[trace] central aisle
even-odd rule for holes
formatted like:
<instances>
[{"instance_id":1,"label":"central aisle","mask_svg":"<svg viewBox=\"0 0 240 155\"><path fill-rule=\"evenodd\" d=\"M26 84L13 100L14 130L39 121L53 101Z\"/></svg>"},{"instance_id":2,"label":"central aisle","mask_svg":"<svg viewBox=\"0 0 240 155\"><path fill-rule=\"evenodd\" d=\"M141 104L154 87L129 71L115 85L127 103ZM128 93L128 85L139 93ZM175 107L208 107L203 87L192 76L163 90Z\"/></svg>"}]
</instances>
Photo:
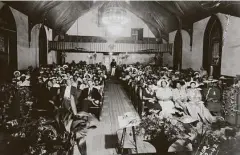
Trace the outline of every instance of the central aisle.
<instances>
[{"instance_id":1,"label":"central aisle","mask_svg":"<svg viewBox=\"0 0 240 155\"><path fill-rule=\"evenodd\" d=\"M105 95L102 112L101 120L98 127L94 130L90 131L87 137L87 155L117 155L115 147L117 142L116 132L119 128L118 121L118 116L122 115L127 112L136 112L127 95L120 84L116 82L112 81L108 81L106 82L105 91ZM155 152L155 149L148 145L144 144L145 145L138 144L138 152Z\"/></svg>"}]
</instances>

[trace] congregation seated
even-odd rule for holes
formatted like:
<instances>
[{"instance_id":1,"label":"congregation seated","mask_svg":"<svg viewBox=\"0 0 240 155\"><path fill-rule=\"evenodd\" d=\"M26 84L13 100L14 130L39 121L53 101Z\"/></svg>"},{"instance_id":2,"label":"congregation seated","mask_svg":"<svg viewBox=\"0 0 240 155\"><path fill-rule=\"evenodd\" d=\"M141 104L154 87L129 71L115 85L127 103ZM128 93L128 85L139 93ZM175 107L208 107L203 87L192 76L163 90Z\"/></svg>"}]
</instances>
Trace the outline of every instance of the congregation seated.
<instances>
[{"instance_id":1,"label":"congregation seated","mask_svg":"<svg viewBox=\"0 0 240 155\"><path fill-rule=\"evenodd\" d=\"M215 110L221 106L220 99L215 97L216 99L210 99L213 94L215 95L220 93L220 91L215 89L215 88L208 91L208 95L202 90L209 89L205 81L209 80L211 84L214 81L208 79L206 71L202 68L198 71L193 71L192 69L188 69L179 71L175 71L172 69L167 67L136 65L123 65L118 67L122 67L123 72L121 74L122 76L118 78L124 82L126 87L130 89L134 85L138 85L138 87L142 88L142 99L145 109L145 111L150 109L159 110L163 113L167 115L174 115L178 114L179 116L188 115L202 122L207 123L213 123L216 119L216 115L221 115L213 112L211 106L213 106L212 101L214 100L215 106L214 104Z\"/></svg>"},{"instance_id":2,"label":"congregation seated","mask_svg":"<svg viewBox=\"0 0 240 155\"><path fill-rule=\"evenodd\" d=\"M89 107L94 106L101 107L97 104L101 104L103 96L104 83L107 77L106 74L106 68L102 63L91 64L87 65L86 62L81 61L78 63L72 62L71 64L67 63L63 65L57 65L55 64L47 66L41 66L33 71L33 69L31 68L24 72L16 71L14 72L14 76L12 80L18 87L29 87L33 92L34 97L36 98L36 103L32 106L35 108L42 109L48 111L47 113L53 113L54 109L59 108L65 109L75 115L80 111L77 110L82 110L89 113ZM87 98L89 102L85 103Z\"/></svg>"}]
</instances>

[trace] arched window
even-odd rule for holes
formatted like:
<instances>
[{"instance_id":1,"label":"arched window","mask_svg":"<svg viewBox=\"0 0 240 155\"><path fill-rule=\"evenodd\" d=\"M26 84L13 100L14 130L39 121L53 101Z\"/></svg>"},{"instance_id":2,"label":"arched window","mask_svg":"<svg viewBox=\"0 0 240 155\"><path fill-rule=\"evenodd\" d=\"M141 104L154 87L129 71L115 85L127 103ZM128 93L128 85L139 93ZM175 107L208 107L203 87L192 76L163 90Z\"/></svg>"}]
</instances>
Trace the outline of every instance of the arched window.
<instances>
[{"instance_id":1,"label":"arched window","mask_svg":"<svg viewBox=\"0 0 240 155\"><path fill-rule=\"evenodd\" d=\"M182 31L178 30L175 37L174 43L174 47L173 62L173 66L174 70L178 70L182 68L182 37L181 32Z\"/></svg>"},{"instance_id":2,"label":"arched window","mask_svg":"<svg viewBox=\"0 0 240 155\"><path fill-rule=\"evenodd\" d=\"M5 73L0 75L1 80L5 80L10 79L14 70L17 70L17 32L16 23L13 15L10 9L7 5L4 5L0 11L0 57L0 72Z\"/></svg>"},{"instance_id":3,"label":"arched window","mask_svg":"<svg viewBox=\"0 0 240 155\"><path fill-rule=\"evenodd\" d=\"M211 71L213 69L212 75L216 78L220 76L221 74L221 65L222 47L222 28L220 20L215 15L211 17L207 25L204 36L203 56L203 68L208 71L209 75Z\"/></svg>"},{"instance_id":4,"label":"arched window","mask_svg":"<svg viewBox=\"0 0 240 155\"><path fill-rule=\"evenodd\" d=\"M47 65L47 58L48 54L47 43L47 39L46 32L43 24L40 29L39 36L39 65Z\"/></svg>"}]
</instances>

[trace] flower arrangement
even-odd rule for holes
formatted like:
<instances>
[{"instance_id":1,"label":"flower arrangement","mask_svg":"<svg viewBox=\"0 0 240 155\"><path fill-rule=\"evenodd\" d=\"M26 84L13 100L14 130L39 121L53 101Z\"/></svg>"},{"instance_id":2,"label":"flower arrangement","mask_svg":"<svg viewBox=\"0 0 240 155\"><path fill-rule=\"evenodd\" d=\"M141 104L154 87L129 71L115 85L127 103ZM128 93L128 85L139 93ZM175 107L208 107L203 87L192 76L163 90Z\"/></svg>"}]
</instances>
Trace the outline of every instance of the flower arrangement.
<instances>
[{"instance_id":1,"label":"flower arrangement","mask_svg":"<svg viewBox=\"0 0 240 155\"><path fill-rule=\"evenodd\" d=\"M4 84L0 86L0 113L1 111L0 121L1 125L5 123L9 118L10 117L9 110L11 106L13 100L13 96L14 97L16 93L16 89L15 85L11 84Z\"/></svg>"},{"instance_id":2,"label":"flower arrangement","mask_svg":"<svg viewBox=\"0 0 240 155\"><path fill-rule=\"evenodd\" d=\"M1 105L0 106L0 110L2 114L1 121L1 123L4 123L9 120L11 116L10 115L8 112L12 104L16 103L14 102L19 102L20 106L20 112L23 116L28 114L30 108L34 101L30 88L26 87L18 87L17 85L11 84L5 84L0 86L0 101Z\"/></svg>"},{"instance_id":3,"label":"flower arrangement","mask_svg":"<svg viewBox=\"0 0 240 155\"><path fill-rule=\"evenodd\" d=\"M84 147L85 138L87 133L89 129L97 127L94 123L98 120L93 116L87 113L80 113L74 117L70 117L66 120L62 118L62 109L56 107L55 111L56 113L55 119L43 116L39 118L32 117L31 114L32 110L32 106L35 100L30 89L27 87L18 87L15 85L10 84L0 85L0 100L1 104L0 108L2 116L1 119L2 126L5 127L5 131L9 133L12 137L9 143L10 145L12 141L17 140L24 141L24 145L27 147L21 147L22 151L30 155L36 155L34 154L43 155L48 155L53 153L64 154L71 154L73 147L77 142L81 141L81 147ZM15 119L7 117L8 113L8 109L13 102L19 102L21 109L21 115ZM62 124L73 121L71 127L68 131L66 128L67 127Z\"/></svg>"},{"instance_id":4,"label":"flower arrangement","mask_svg":"<svg viewBox=\"0 0 240 155\"><path fill-rule=\"evenodd\" d=\"M30 110L32 105L34 101L34 99L32 95L32 92L29 87L19 87L17 90L18 101L20 104L20 114L23 116L28 115L29 111Z\"/></svg>"},{"instance_id":5,"label":"flower arrangement","mask_svg":"<svg viewBox=\"0 0 240 155\"><path fill-rule=\"evenodd\" d=\"M151 140L157 138L160 133L164 132L167 136L169 141L176 139L176 137L180 135L182 127L181 124L174 120L169 117L165 117L162 115L157 111L151 111L151 113L149 114L143 114L142 120L137 131L138 135L142 135L145 140Z\"/></svg>"},{"instance_id":6,"label":"flower arrangement","mask_svg":"<svg viewBox=\"0 0 240 155\"><path fill-rule=\"evenodd\" d=\"M190 151L195 155L217 155L215 154L228 155L233 154L233 152L239 152L240 150L236 144L240 145L240 134L237 134L238 129L232 128L234 127L229 127L227 123L220 120L215 123L211 124L204 124L200 122L190 123L186 123L179 121L180 119L173 117L164 117L161 113L155 111L148 114L144 114L141 122L137 130L137 134L142 136L146 140L150 142L157 139L157 143L151 143L157 148L157 153L162 154L169 152ZM168 143L163 153L163 149L158 151L158 146ZM164 140L163 136L159 138L162 133L166 137Z\"/></svg>"},{"instance_id":7,"label":"flower arrangement","mask_svg":"<svg viewBox=\"0 0 240 155\"><path fill-rule=\"evenodd\" d=\"M196 139L195 147L196 151L194 155L211 155L209 154L215 155L219 154L220 155L231 155L238 152L239 154L240 150L239 148L240 140L240 134L239 129L233 128L235 127L231 127L224 125L222 127L222 125L218 123L214 124L219 127L217 129L211 128L204 133L200 138Z\"/></svg>"},{"instance_id":8,"label":"flower arrangement","mask_svg":"<svg viewBox=\"0 0 240 155\"><path fill-rule=\"evenodd\" d=\"M11 133L11 136L16 139L26 139L26 140L28 147L24 149L28 154L33 155L37 154L42 155L46 155L55 152L70 152L73 146L74 142L74 138L72 134L67 132L59 132L59 130L54 122L54 121L41 117L39 119L35 120L29 117L24 119L23 118L16 120L9 121L6 123L6 127L8 132Z\"/></svg>"},{"instance_id":9,"label":"flower arrangement","mask_svg":"<svg viewBox=\"0 0 240 155\"><path fill-rule=\"evenodd\" d=\"M240 87L236 85L233 85L227 88L223 91L223 103L222 110L225 116L236 116L234 115L240 112L237 108L237 100L236 95L240 93Z\"/></svg>"},{"instance_id":10,"label":"flower arrangement","mask_svg":"<svg viewBox=\"0 0 240 155\"><path fill-rule=\"evenodd\" d=\"M20 139L25 141L27 147L23 148L26 153L30 155L36 155L34 154L43 155L48 155L54 153L63 154L67 155L71 153L76 142L78 142L79 147L85 147L84 145L86 141L86 137L88 130L96 128L96 123L97 119L93 115L86 113L82 112L77 114L76 116L65 119L61 119L61 109L58 109L56 116L56 120L45 117L41 117L37 119L30 116L32 115L27 115L26 117L22 117L6 122L5 126L7 130L14 139ZM72 122L69 129L63 125L67 122ZM85 152L80 152L83 153Z\"/></svg>"}]
</instances>

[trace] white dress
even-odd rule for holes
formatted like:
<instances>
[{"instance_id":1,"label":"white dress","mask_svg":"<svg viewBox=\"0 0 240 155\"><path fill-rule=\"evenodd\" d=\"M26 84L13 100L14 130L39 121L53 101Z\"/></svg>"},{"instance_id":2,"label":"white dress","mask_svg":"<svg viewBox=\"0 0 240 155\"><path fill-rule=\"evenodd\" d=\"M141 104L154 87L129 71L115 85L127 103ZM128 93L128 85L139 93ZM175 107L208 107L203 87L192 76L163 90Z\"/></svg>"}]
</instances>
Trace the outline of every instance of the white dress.
<instances>
[{"instance_id":1,"label":"white dress","mask_svg":"<svg viewBox=\"0 0 240 155\"><path fill-rule=\"evenodd\" d=\"M174 103L173 103L171 99L172 99L173 96L172 91L169 87L165 88L159 88L156 92L156 96L158 100L159 98L159 103L162 108L162 113L167 114L167 115L172 114L176 112Z\"/></svg>"},{"instance_id":2,"label":"white dress","mask_svg":"<svg viewBox=\"0 0 240 155\"><path fill-rule=\"evenodd\" d=\"M175 102L175 106L179 108L182 108L180 107L185 108L182 110L186 111L187 94L187 93L185 88L177 89L178 88L172 90L173 92L173 101Z\"/></svg>"},{"instance_id":3,"label":"white dress","mask_svg":"<svg viewBox=\"0 0 240 155\"><path fill-rule=\"evenodd\" d=\"M202 97L200 91L197 89L188 89L187 91L187 95L189 102L187 104L187 108L189 112L192 117L201 121L202 119L205 123L207 121L211 123L215 121L215 117L213 117L209 111L205 106L203 100L202 102Z\"/></svg>"}]
</instances>

